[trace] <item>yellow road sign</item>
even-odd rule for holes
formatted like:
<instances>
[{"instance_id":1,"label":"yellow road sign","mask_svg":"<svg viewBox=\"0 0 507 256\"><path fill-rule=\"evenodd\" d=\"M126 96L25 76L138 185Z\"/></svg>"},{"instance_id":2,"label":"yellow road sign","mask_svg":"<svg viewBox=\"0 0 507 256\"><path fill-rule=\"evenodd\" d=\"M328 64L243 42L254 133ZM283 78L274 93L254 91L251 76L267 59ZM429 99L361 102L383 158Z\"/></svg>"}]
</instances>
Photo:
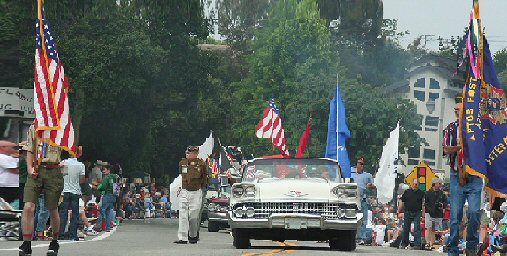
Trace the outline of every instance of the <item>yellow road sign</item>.
<instances>
[{"instance_id":1,"label":"yellow road sign","mask_svg":"<svg viewBox=\"0 0 507 256\"><path fill-rule=\"evenodd\" d=\"M425 161L420 161L418 165L414 167L412 171L407 175L405 179L405 183L410 184L412 184L414 179L418 179L419 183L419 189L423 191L426 191L430 189L432 185L432 181L434 178L438 178L434 171L429 167Z\"/></svg>"}]
</instances>

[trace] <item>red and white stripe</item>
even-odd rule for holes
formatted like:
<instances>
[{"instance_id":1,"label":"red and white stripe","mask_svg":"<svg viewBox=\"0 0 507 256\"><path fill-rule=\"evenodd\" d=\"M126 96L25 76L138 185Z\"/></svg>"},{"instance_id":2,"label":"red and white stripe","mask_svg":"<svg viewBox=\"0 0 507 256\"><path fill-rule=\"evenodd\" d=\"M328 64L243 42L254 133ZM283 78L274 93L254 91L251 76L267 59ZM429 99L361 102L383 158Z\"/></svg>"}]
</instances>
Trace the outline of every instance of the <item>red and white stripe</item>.
<instances>
[{"instance_id":1,"label":"red and white stripe","mask_svg":"<svg viewBox=\"0 0 507 256\"><path fill-rule=\"evenodd\" d=\"M34 92L35 100L35 114L36 112L35 126L39 136L43 141L47 141L54 146L58 146L74 155L77 148L75 142L75 138L74 129L71 121L68 97L69 84L62 64L48 57L49 65L49 69L45 69L45 63L44 58L38 57L43 54L41 50L36 50L35 75L36 79L34 84L35 88ZM44 70L49 71L44 75ZM51 83L48 82L50 77Z\"/></svg>"},{"instance_id":2,"label":"red and white stripe","mask_svg":"<svg viewBox=\"0 0 507 256\"><path fill-rule=\"evenodd\" d=\"M55 107L54 96L53 89L51 83L48 83L49 79L48 68L45 60L43 51L40 49L35 50L35 59L34 82L34 99L35 117L36 127L39 127L41 129L57 129L58 125L58 120L57 111Z\"/></svg>"},{"instance_id":3,"label":"red and white stripe","mask_svg":"<svg viewBox=\"0 0 507 256\"><path fill-rule=\"evenodd\" d=\"M290 155L287 148L286 144L286 140L280 117L276 111L271 107L269 107L264 110L263 116L256 127L256 136L259 138L270 138L274 146L280 149L281 153L288 156Z\"/></svg>"}]
</instances>

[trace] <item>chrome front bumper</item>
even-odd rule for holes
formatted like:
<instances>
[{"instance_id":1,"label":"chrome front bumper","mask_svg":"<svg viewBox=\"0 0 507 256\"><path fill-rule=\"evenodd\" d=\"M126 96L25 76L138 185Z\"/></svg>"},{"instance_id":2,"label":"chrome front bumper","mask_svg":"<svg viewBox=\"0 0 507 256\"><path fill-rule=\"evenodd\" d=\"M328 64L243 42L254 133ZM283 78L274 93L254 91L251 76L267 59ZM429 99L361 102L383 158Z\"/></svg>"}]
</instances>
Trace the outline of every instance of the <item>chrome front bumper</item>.
<instances>
[{"instance_id":1,"label":"chrome front bumper","mask_svg":"<svg viewBox=\"0 0 507 256\"><path fill-rule=\"evenodd\" d=\"M219 222L224 223L228 223L229 217L228 218L229 214L226 212L210 212L212 211L208 212L208 221Z\"/></svg>"},{"instance_id":2,"label":"chrome front bumper","mask_svg":"<svg viewBox=\"0 0 507 256\"><path fill-rule=\"evenodd\" d=\"M356 230L361 225L363 216L362 213L357 213L356 218L352 219L327 219L311 214L291 213L273 214L268 218L263 219L245 218L237 218L229 211L229 224L231 228L247 228L251 229L260 228L271 228L294 229L316 229L314 228L325 230L329 229L334 230Z\"/></svg>"}]
</instances>

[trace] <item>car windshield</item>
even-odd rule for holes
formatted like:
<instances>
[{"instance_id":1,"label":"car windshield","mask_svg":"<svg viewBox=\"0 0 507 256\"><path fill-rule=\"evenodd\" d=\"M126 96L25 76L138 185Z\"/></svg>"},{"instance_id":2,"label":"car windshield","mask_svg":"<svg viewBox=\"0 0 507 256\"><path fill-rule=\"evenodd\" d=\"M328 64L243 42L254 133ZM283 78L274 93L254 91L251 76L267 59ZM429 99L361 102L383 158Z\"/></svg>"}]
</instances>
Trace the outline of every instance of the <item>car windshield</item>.
<instances>
[{"instance_id":1,"label":"car windshield","mask_svg":"<svg viewBox=\"0 0 507 256\"><path fill-rule=\"evenodd\" d=\"M242 179L245 182L259 182L282 179L317 179L325 181L335 180L339 180L341 177L338 164L334 161L326 159L257 159L245 166Z\"/></svg>"}]
</instances>

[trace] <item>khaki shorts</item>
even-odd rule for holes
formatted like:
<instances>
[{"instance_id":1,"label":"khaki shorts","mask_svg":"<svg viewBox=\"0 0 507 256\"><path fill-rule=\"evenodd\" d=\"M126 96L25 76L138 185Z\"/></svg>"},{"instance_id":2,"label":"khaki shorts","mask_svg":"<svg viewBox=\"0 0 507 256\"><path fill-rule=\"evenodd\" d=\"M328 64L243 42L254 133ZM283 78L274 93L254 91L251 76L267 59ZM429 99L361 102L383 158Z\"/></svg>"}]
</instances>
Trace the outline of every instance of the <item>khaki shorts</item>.
<instances>
[{"instance_id":1,"label":"khaki shorts","mask_svg":"<svg viewBox=\"0 0 507 256\"><path fill-rule=\"evenodd\" d=\"M24 190L24 203L30 202L36 204L41 193L44 193L45 199L45 205L49 211L57 208L61 193L62 193L64 185L63 175L60 168L54 169L47 169L41 166L39 168L37 178L34 179L31 175L28 175L26 184Z\"/></svg>"},{"instance_id":2,"label":"khaki shorts","mask_svg":"<svg viewBox=\"0 0 507 256\"><path fill-rule=\"evenodd\" d=\"M480 218L480 224L483 225L489 225L490 221L490 220L487 215L486 211L483 209L481 209Z\"/></svg>"},{"instance_id":3,"label":"khaki shorts","mask_svg":"<svg viewBox=\"0 0 507 256\"><path fill-rule=\"evenodd\" d=\"M432 218L429 213L425 213L425 227L428 231L428 229L432 229L436 231L442 231L443 218Z\"/></svg>"}]
</instances>

